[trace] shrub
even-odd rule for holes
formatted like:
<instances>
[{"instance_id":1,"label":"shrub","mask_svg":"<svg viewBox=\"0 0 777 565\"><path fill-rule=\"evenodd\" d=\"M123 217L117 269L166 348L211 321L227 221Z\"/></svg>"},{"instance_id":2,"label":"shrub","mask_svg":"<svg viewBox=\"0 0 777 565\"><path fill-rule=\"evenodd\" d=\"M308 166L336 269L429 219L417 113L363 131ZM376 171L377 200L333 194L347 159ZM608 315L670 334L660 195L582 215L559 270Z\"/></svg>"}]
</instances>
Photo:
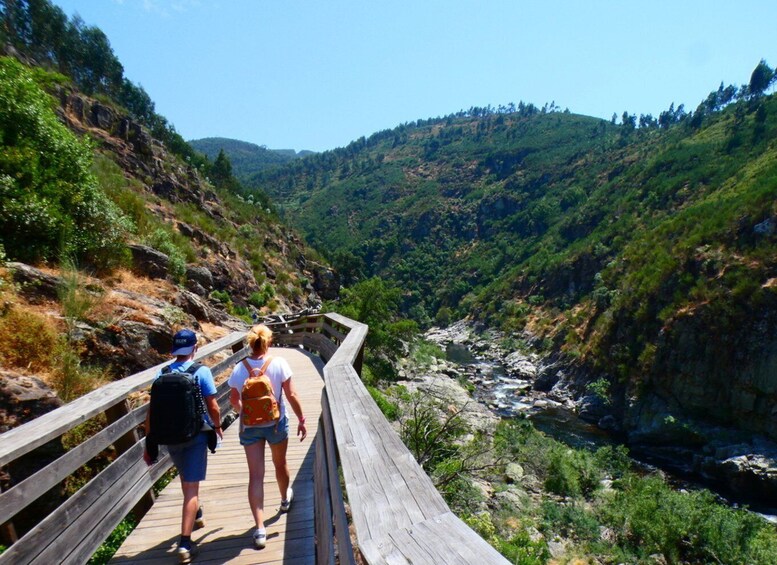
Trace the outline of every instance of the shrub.
<instances>
[{"instance_id":1,"label":"shrub","mask_svg":"<svg viewBox=\"0 0 777 565\"><path fill-rule=\"evenodd\" d=\"M594 514L588 511L578 503L559 503L551 501L544 501L541 506L542 516L540 528L549 537L560 535L580 541L593 541L599 538L600 533L598 520Z\"/></svg>"},{"instance_id":2,"label":"shrub","mask_svg":"<svg viewBox=\"0 0 777 565\"><path fill-rule=\"evenodd\" d=\"M168 256L169 260L169 273L172 279L179 283L184 280L186 273L186 258L184 253L180 247L174 242L170 233L166 230L162 228L158 228L144 238L145 243Z\"/></svg>"},{"instance_id":3,"label":"shrub","mask_svg":"<svg viewBox=\"0 0 777 565\"><path fill-rule=\"evenodd\" d=\"M53 365L52 384L61 399L66 402L73 400L101 386L107 382L105 372L99 368L84 366L77 351L68 341L66 337L62 335L55 350Z\"/></svg>"},{"instance_id":4,"label":"shrub","mask_svg":"<svg viewBox=\"0 0 777 565\"><path fill-rule=\"evenodd\" d=\"M213 290L210 294L210 298L215 300L225 305L231 305L232 302L229 294L227 291Z\"/></svg>"},{"instance_id":5,"label":"shrub","mask_svg":"<svg viewBox=\"0 0 777 565\"><path fill-rule=\"evenodd\" d=\"M131 225L118 209L99 188L90 170L92 155L91 148L72 134L58 119L52 108L51 98L36 84L32 73L14 58L0 58L0 214L0 241L4 244L9 257L28 262L54 258L61 252L102 268L110 268L123 257L124 239Z\"/></svg>"},{"instance_id":6,"label":"shrub","mask_svg":"<svg viewBox=\"0 0 777 565\"><path fill-rule=\"evenodd\" d=\"M501 554L505 556L510 562L522 565L543 565L548 562L550 555L546 543L542 540L533 541L527 531L520 531L506 540L500 540L497 548Z\"/></svg>"},{"instance_id":7,"label":"shrub","mask_svg":"<svg viewBox=\"0 0 777 565\"><path fill-rule=\"evenodd\" d=\"M10 368L26 369L33 372L47 371L51 368L55 355L55 350L59 341L57 329L44 317L39 315L32 311L13 306L4 316L0 317L0 333L3 337L0 341L0 360L3 366Z\"/></svg>"},{"instance_id":8,"label":"shrub","mask_svg":"<svg viewBox=\"0 0 777 565\"><path fill-rule=\"evenodd\" d=\"M124 541L136 527L137 521L131 513L125 518L119 524L92 556L87 563L89 565L97 565L107 563L121 546Z\"/></svg>"},{"instance_id":9,"label":"shrub","mask_svg":"<svg viewBox=\"0 0 777 565\"><path fill-rule=\"evenodd\" d=\"M62 264L61 283L57 290L64 317L68 327L68 334L72 334L76 322L84 319L86 315L99 301L98 297L86 290L84 281L82 277L71 260L65 259Z\"/></svg>"},{"instance_id":10,"label":"shrub","mask_svg":"<svg viewBox=\"0 0 777 565\"><path fill-rule=\"evenodd\" d=\"M389 400L376 388L372 386L366 386L367 389L371 396L378 406L385 417L390 421L396 421L398 417L399 411L397 404Z\"/></svg>"},{"instance_id":11,"label":"shrub","mask_svg":"<svg viewBox=\"0 0 777 565\"><path fill-rule=\"evenodd\" d=\"M618 490L609 498L600 512L602 520L617 533L619 545L639 558L646 558L649 554L660 553L670 562L688 562L699 563L716 562L736 565L777 563L777 535L772 526L760 517L745 510L731 509L719 503L709 491L681 492L673 491L662 478L654 476L643 479L632 474L617 483Z\"/></svg>"}]
</instances>

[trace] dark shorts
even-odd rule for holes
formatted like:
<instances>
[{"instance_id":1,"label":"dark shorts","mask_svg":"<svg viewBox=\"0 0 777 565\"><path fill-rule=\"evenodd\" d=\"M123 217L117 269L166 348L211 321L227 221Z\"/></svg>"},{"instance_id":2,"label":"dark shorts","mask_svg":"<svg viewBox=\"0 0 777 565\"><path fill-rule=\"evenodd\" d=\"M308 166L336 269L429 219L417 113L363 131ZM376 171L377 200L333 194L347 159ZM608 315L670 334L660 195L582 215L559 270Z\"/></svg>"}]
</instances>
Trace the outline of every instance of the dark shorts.
<instances>
[{"instance_id":1,"label":"dark shorts","mask_svg":"<svg viewBox=\"0 0 777 565\"><path fill-rule=\"evenodd\" d=\"M168 446L168 450L183 482L196 482L205 480L206 476L207 462L207 442L208 434L204 432L200 432L196 437L186 443Z\"/></svg>"},{"instance_id":2,"label":"dark shorts","mask_svg":"<svg viewBox=\"0 0 777 565\"><path fill-rule=\"evenodd\" d=\"M242 430L239 435L241 445L246 446L251 445L261 440L265 440L271 444L276 444L288 439L288 419L285 415L278 423L277 426L257 427L247 427Z\"/></svg>"}]
</instances>

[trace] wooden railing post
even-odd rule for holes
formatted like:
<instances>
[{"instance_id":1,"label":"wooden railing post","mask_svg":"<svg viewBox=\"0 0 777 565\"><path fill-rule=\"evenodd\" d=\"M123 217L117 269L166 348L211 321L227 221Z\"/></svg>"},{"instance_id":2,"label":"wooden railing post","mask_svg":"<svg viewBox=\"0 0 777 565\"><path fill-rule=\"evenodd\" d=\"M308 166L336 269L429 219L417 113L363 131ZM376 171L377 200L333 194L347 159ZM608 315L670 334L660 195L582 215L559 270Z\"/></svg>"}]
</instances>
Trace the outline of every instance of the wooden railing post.
<instances>
[{"instance_id":1,"label":"wooden railing post","mask_svg":"<svg viewBox=\"0 0 777 565\"><path fill-rule=\"evenodd\" d=\"M18 541L18 537L13 522L9 521L0 525L0 543L6 546L9 546L17 541ZM0 486L0 492L2 492L2 486Z\"/></svg>"},{"instance_id":2,"label":"wooden railing post","mask_svg":"<svg viewBox=\"0 0 777 565\"><path fill-rule=\"evenodd\" d=\"M138 442L142 440L136 427L113 442L113 444L117 452L117 456L126 452L130 449ZM138 521L148 512L153 505L156 497L152 489L149 489L140 499L131 511ZM105 411L108 426L117 421L131 412L131 407L129 401L125 399Z\"/></svg>"},{"instance_id":3,"label":"wooden railing post","mask_svg":"<svg viewBox=\"0 0 777 565\"><path fill-rule=\"evenodd\" d=\"M353 367L358 375L361 377L364 355L364 351L365 347L363 342L353 363Z\"/></svg>"}]
</instances>

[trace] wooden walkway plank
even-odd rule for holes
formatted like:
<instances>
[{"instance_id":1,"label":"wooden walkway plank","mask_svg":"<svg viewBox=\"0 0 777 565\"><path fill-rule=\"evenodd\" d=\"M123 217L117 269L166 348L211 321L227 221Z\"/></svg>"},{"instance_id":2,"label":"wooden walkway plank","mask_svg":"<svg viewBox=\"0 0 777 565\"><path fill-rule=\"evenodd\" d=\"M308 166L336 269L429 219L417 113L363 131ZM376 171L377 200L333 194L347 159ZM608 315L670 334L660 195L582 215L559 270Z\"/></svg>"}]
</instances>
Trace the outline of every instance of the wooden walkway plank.
<instances>
[{"instance_id":1,"label":"wooden walkway plank","mask_svg":"<svg viewBox=\"0 0 777 565\"><path fill-rule=\"evenodd\" d=\"M303 443L296 436L297 420L286 401L289 418L289 447L287 455L294 497L290 513L279 513L280 497L268 446L266 450L265 495L265 524L268 533L267 546L263 551L254 549L251 534L255 526L247 498L248 471L243 448L239 444L237 422L226 429L222 445L215 454L209 454L207 479L200 484L200 501L204 509L205 527L194 531L192 538L198 545L198 553L193 562L199 564L274 564L281 563L308 564L315 563L313 465L323 386L323 362L316 356L300 349L272 348L271 355L284 357L292 368L294 384L308 424L308 436ZM155 504L119 549L111 562L117 564L136 564L177 563L176 546L180 533L182 494L177 477L160 494Z\"/></svg>"}]
</instances>

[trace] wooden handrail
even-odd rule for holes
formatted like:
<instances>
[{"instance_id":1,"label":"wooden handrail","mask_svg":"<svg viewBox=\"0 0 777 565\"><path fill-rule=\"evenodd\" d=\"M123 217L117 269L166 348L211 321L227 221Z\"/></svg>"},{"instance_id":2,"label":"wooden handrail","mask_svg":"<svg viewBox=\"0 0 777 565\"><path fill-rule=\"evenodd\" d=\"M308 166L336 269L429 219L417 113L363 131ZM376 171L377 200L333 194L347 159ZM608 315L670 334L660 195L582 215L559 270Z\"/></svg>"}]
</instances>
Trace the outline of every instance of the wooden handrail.
<instances>
[{"instance_id":1,"label":"wooden handrail","mask_svg":"<svg viewBox=\"0 0 777 565\"><path fill-rule=\"evenodd\" d=\"M279 320L269 324L274 333L274 345L300 347L316 352L326 363L324 369L325 389L322 398L322 415L317 436L315 468L317 563L329 563L356 563L355 550L370 564L397 562L430 563L508 563L501 555L456 517L375 404L360 378L367 326L335 313ZM127 446L110 465L0 555L0 563L84 563L125 516L149 493L154 483L173 465L162 447L159 459L149 470L141 460L143 443L135 431L146 415L147 404L131 410L122 407L132 393L148 387L162 364L105 386L39 418L0 435L0 465L6 465L98 415L116 413L103 430L25 480L0 494L0 525L10 521L45 492L110 445L117 445L117 438L128 438ZM245 355L244 332L235 332L200 349L195 358L200 360L229 349L231 354L211 367L215 376ZM222 382L216 393L224 414L228 406L228 385ZM358 547L352 548L345 499L349 504ZM344 480L341 489L340 470Z\"/></svg>"},{"instance_id":2,"label":"wooden handrail","mask_svg":"<svg viewBox=\"0 0 777 565\"><path fill-rule=\"evenodd\" d=\"M309 316L301 331L314 333L301 339L287 333L276 335L275 341L301 342L329 361L324 366L325 393L322 399L322 413L316 447L316 482L317 504L326 510L316 515L317 563L335 564L335 553L341 563L356 563L346 516L344 496L348 500L360 554L368 564L396 563L445 564L455 563L504 564L509 562L452 513L431 481L378 408L360 378L360 372L368 326L331 312L320 317L314 324ZM345 493L340 490L338 466L342 471Z\"/></svg>"},{"instance_id":3,"label":"wooden handrail","mask_svg":"<svg viewBox=\"0 0 777 565\"><path fill-rule=\"evenodd\" d=\"M153 484L173 465L163 446L158 462L149 469L142 461L143 442L136 429L144 420L148 405L144 404L133 409L128 406L127 399L133 393L149 387L158 372L168 361L102 387L70 403L0 435L0 465L9 465L46 443L57 440L82 424L104 413L107 423L102 430L31 475L0 494L0 524L11 523L15 516L110 446L114 447L119 455L107 467L19 539L2 540L11 546L0 556L0 563L83 563L88 559L125 516L145 498L149 498ZM247 354L243 346L244 332L235 332L199 349L194 359L202 360L227 350L229 355L211 366L215 376ZM217 399L224 413L228 405L228 386L224 382L217 390ZM14 528L4 528L3 532L14 532Z\"/></svg>"}]
</instances>

